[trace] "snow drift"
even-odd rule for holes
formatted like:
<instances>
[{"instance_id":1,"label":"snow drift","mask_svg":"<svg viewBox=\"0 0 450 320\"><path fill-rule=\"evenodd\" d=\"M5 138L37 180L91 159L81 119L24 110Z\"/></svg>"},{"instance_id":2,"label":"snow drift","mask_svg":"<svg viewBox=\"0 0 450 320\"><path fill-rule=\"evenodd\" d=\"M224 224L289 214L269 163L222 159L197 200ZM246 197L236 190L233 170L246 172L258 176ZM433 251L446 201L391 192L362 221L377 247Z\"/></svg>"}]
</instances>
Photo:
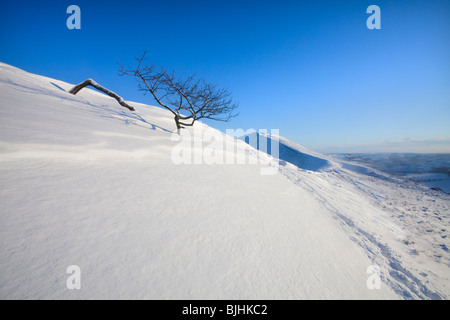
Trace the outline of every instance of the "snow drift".
<instances>
[{"instance_id":1,"label":"snow drift","mask_svg":"<svg viewBox=\"0 0 450 320\"><path fill-rule=\"evenodd\" d=\"M396 181L362 174L351 170L342 162L303 150L283 139L289 161L282 162L277 175L261 175L260 170L265 164L205 165L176 165L172 160L174 127L171 115L160 108L129 102L137 111L133 113L120 107L114 99L86 88L75 96L68 93L71 84L29 73L5 64L0 64L0 208L1 226L0 297L4 299L378 299L436 299L449 297L448 197ZM200 123L194 125L214 132L214 139L246 149L248 157L255 157L259 151L246 147L244 143ZM81 269L81 290L69 290L67 267L75 264ZM380 287L370 286L375 275L381 280ZM370 273L373 265L378 266L379 274ZM304 155L302 162L298 162L298 151Z\"/></svg>"}]
</instances>

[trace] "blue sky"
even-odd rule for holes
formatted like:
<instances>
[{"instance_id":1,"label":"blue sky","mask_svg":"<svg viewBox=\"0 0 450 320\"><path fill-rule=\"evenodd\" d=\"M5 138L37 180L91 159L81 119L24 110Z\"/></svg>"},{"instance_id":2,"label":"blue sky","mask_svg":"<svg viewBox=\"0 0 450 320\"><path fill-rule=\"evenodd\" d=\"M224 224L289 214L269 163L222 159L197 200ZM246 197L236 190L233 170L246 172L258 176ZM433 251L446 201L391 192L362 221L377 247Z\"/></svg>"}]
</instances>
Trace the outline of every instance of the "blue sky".
<instances>
[{"instance_id":1,"label":"blue sky","mask_svg":"<svg viewBox=\"0 0 450 320\"><path fill-rule=\"evenodd\" d=\"M155 102L137 90L135 80L118 76L118 63L131 64L146 49L149 64L157 64L183 75L194 73L219 86L228 88L239 103L239 116L228 123L207 122L222 131L229 128L279 129L281 135L309 148L323 152L450 152L450 1L252 1L248 0L172 1L14 1L0 1L0 61L16 66L25 70L77 84L90 77L129 100L151 104ZM66 8L73 3L81 8L81 30L68 30ZM373 3L381 8L381 30L368 30L366 8Z\"/></svg>"}]
</instances>

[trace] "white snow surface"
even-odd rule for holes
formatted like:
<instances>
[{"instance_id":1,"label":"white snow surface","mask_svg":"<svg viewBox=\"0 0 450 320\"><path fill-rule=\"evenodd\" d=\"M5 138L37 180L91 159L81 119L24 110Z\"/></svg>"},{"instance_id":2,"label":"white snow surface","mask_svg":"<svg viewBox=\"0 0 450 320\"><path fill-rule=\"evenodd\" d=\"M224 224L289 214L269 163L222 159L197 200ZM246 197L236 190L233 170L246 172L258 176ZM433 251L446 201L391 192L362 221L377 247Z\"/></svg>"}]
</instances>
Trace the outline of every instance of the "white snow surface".
<instances>
[{"instance_id":1,"label":"white snow surface","mask_svg":"<svg viewBox=\"0 0 450 320\"><path fill-rule=\"evenodd\" d=\"M280 144L291 149L275 175L260 175L266 164L174 164L172 154L176 146L174 122L170 113L160 108L132 102L136 113L121 107L114 99L93 90L84 89L75 96L66 92L74 85L26 72L0 62L0 256L0 298L5 299L448 299L450 295L449 195L397 179L368 168L314 153L281 137ZM260 152L235 139L198 122L190 131L200 128L211 131L216 144L204 146L208 150L226 142L240 149L247 148L248 157L256 157ZM69 290L66 281L71 275L65 272L70 265L78 265L81 271L81 289ZM379 289L367 285L374 276L366 271L373 264L381 269ZM303 167L296 154L307 159L308 167ZM119 93L121 88L109 88Z\"/></svg>"}]
</instances>

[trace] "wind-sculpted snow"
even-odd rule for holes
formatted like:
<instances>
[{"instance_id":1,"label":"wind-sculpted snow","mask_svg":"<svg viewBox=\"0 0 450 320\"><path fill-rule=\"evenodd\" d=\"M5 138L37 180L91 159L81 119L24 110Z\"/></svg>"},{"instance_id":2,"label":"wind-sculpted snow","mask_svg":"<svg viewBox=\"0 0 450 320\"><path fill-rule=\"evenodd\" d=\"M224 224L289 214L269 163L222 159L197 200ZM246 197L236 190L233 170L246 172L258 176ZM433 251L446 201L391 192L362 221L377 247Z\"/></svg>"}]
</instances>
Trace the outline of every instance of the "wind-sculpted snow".
<instances>
[{"instance_id":1,"label":"wind-sculpted snow","mask_svg":"<svg viewBox=\"0 0 450 320\"><path fill-rule=\"evenodd\" d=\"M293 143L288 144L284 138L276 137L280 140L277 158L281 161L281 164L288 162L302 169L313 171L320 171L331 167L333 165L327 160L320 156L313 155L311 152L306 151L306 149L301 150L292 145ZM271 149L272 139L270 135L263 135L259 133L250 133L252 134L245 135L239 138L249 143L253 147L258 150L266 151L269 154L274 155ZM260 139L266 139L267 150L263 150L260 145Z\"/></svg>"},{"instance_id":2,"label":"wind-sculpted snow","mask_svg":"<svg viewBox=\"0 0 450 320\"><path fill-rule=\"evenodd\" d=\"M125 110L112 98L86 88L75 97L67 92L73 85L61 81L31 74L5 64L0 64L0 257L0 297L6 299L352 299L449 299L449 198L446 194L387 176L364 166L352 167L351 163L314 153L280 136L280 163L278 175L262 175L260 170L269 164L256 161L239 164L177 164L173 161L176 131L171 114L160 108L129 102L137 111L133 113ZM216 143L206 145L209 155L227 143L235 144L233 150L247 150L246 158L258 159L261 152L201 123L196 123L192 129L204 128ZM67 282L73 265L81 272L81 289L71 289ZM205 145L194 141L191 152L201 155ZM380 270L380 274L372 274L370 270Z\"/></svg>"},{"instance_id":3,"label":"wind-sculpted snow","mask_svg":"<svg viewBox=\"0 0 450 320\"><path fill-rule=\"evenodd\" d=\"M303 153L288 146L282 143L280 145L280 160L288 162L300 168L311 171L318 171L326 169L332 167L329 161L325 159L318 157L305 153Z\"/></svg>"}]
</instances>

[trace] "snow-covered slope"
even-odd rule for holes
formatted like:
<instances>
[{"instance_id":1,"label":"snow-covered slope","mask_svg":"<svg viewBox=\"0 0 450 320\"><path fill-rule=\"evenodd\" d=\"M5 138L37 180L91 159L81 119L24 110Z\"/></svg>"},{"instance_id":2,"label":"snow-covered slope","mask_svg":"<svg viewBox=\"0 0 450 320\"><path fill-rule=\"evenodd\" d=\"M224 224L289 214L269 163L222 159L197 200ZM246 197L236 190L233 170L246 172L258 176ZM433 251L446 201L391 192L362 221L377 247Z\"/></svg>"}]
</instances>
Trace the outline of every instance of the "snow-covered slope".
<instances>
[{"instance_id":1,"label":"snow-covered slope","mask_svg":"<svg viewBox=\"0 0 450 320\"><path fill-rule=\"evenodd\" d=\"M272 135L251 133L240 138L256 148L260 147L260 138L266 138L269 146L272 138L279 141L279 160L281 173L321 202L342 225L349 237L365 251L376 266L385 266L385 281L393 290L406 299L439 299L448 297L450 269L449 241L450 209L450 196L441 191L429 189L406 178L402 179L355 162L316 153L282 137ZM268 153L274 154L269 147Z\"/></svg>"},{"instance_id":2,"label":"snow-covered slope","mask_svg":"<svg viewBox=\"0 0 450 320\"><path fill-rule=\"evenodd\" d=\"M95 298L170 299L344 299L449 298L448 198L395 182L359 173L337 161L307 152L310 157L324 160L328 165L314 170L283 162L277 175L261 175L265 164L177 164L172 160L178 144L171 115L160 108L130 102L136 109L135 113L122 108L114 99L86 88L75 96L66 92L73 86L64 82L28 73L5 64L0 64L0 257L0 298L87 299ZM248 158L263 157L260 152L247 147L245 143L199 123L187 131L206 129L215 141L231 144L237 149L246 150ZM70 290L65 283L70 275L66 271L71 264L81 268L81 290ZM373 265L380 266L382 283L379 289L367 285L374 276L366 271ZM209 151L220 144L193 145L194 151Z\"/></svg>"}]
</instances>

